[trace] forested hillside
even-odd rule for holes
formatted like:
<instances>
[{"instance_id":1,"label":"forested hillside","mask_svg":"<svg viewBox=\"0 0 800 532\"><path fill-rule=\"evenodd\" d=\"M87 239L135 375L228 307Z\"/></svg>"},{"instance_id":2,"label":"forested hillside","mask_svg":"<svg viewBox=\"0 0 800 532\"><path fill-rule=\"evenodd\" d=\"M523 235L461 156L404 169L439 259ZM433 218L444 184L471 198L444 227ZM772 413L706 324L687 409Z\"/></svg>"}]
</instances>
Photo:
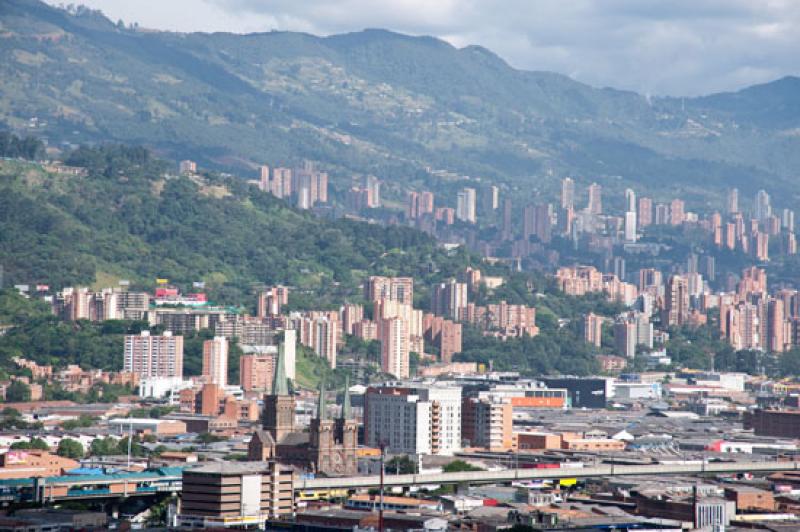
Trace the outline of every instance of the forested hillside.
<instances>
[{"instance_id":1,"label":"forested hillside","mask_svg":"<svg viewBox=\"0 0 800 532\"><path fill-rule=\"evenodd\" d=\"M279 283L295 286L297 297L324 297L315 303L336 302L356 293L362 277L368 274L405 274L422 280L453 273L472 259L463 251L445 253L431 237L412 229L380 226L344 220L324 220L295 209L237 178L210 174L196 178L168 175L165 162L153 158L146 149L109 145L99 149L79 149L68 156L66 163L88 168L86 177L46 172L41 165L18 161L0 161L0 263L4 268L6 283L45 283L54 288L76 284L114 285L121 278L151 287L156 278L166 278L188 290L195 281L203 281L216 301L238 304L250 302L253 283Z\"/></svg>"}]
</instances>

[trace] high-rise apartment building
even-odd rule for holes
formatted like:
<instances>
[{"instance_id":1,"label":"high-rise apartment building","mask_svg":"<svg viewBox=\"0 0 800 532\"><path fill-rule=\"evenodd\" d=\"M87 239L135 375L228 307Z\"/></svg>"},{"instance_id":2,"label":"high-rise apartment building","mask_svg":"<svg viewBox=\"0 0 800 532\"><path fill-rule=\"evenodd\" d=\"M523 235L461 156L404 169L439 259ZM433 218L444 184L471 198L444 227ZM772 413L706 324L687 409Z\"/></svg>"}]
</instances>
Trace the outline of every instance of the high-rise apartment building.
<instances>
[{"instance_id":1,"label":"high-rise apartment building","mask_svg":"<svg viewBox=\"0 0 800 532\"><path fill-rule=\"evenodd\" d=\"M662 324L669 326L682 325L687 323L689 315L689 306L690 302L688 281L685 277L677 275L673 275L668 278L665 292L664 305L662 316Z\"/></svg>"},{"instance_id":2,"label":"high-rise apartment building","mask_svg":"<svg viewBox=\"0 0 800 532\"><path fill-rule=\"evenodd\" d=\"M126 335L124 342L124 356L123 371L136 374L139 378L156 377L183 377L183 336L174 336L168 330L159 336L152 336L149 331L143 331L138 335Z\"/></svg>"},{"instance_id":3,"label":"high-rise apartment building","mask_svg":"<svg viewBox=\"0 0 800 532\"><path fill-rule=\"evenodd\" d=\"M482 447L488 450L501 452L513 449L513 407L510 398L491 395L487 397L475 398L464 398L462 405L462 439L471 447Z\"/></svg>"},{"instance_id":4,"label":"high-rise apartment building","mask_svg":"<svg viewBox=\"0 0 800 532\"><path fill-rule=\"evenodd\" d=\"M733 188L728 191L727 202L726 206L728 214L734 214L739 212L738 188Z\"/></svg>"},{"instance_id":5,"label":"high-rise apartment building","mask_svg":"<svg viewBox=\"0 0 800 532\"><path fill-rule=\"evenodd\" d=\"M257 317L262 318L269 316L276 316L281 314L282 306L288 304L289 287L279 285L274 287L269 287L259 292L257 303Z\"/></svg>"},{"instance_id":6,"label":"high-rise apartment building","mask_svg":"<svg viewBox=\"0 0 800 532\"><path fill-rule=\"evenodd\" d=\"M410 348L410 335L408 322L401 317L383 318L378 324L379 330L378 334L381 342L381 368L383 372L393 375L398 378L408 378L410 374L409 362Z\"/></svg>"},{"instance_id":7,"label":"high-rise apartment building","mask_svg":"<svg viewBox=\"0 0 800 532\"><path fill-rule=\"evenodd\" d=\"M413 278L409 277L391 277L371 276L364 284L364 295L366 300L374 302L385 299L396 301L409 305L413 305Z\"/></svg>"},{"instance_id":8,"label":"high-rise apartment building","mask_svg":"<svg viewBox=\"0 0 800 532\"><path fill-rule=\"evenodd\" d=\"M626 319L616 320L613 329L616 353L617 355L631 359L635 357L637 341L636 324Z\"/></svg>"},{"instance_id":9,"label":"high-rise apartment building","mask_svg":"<svg viewBox=\"0 0 800 532\"><path fill-rule=\"evenodd\" d=\"M638 201L637 221L639 229L649 226L653 223L653 206L652 199L647 197L640 197Z\"/></svg>"},{"instance_id":10,"label":"high-rise apartment building","mask_svg":"<svg viewBox=\"0 0 800 532\"><path fill-rule=\"evenodd\" d=\"M368 193L367 208L378 208L382 205L381 198L381 183L379 179L372 175L366 176L365 187Z\"/></svg>"},{"instance_id":11,"label":"high-rise apartment building","mask_svg":"<svg viewBox=\"0 0 800 532\"><path fill-rule=\"evenodd\" d=\"M636 204L636 195L633 189L627 188L624 193L625 195L625 212L636 212L637 205Z\"/></svg>"},{"instance_id":12,"label":"high-rise apartment building","mask_svg":"<svg viewBox=\"0 0 800 532\"><path fill-rule=\"evenodd\" d=\"M433 314L425 314L423 317L423 329L425 341L437 348L439 352L441 362L448 363L452 361L452 356L462 351L462 325Z\"/></svg>"},{"instance_id":13,"label":"high-rise apartment building","mask_svg":"<svg viewBox=\"0 0 800 532\"><path fill-rule=\"evenodd\" d=\"M229 347L228 340L223 336L215 336L214 338L204 341L203 348L202 375L206 377L208 382L223 387L227 386L228 363L228 357Z\"/></svg>"},{"instance_id":14,"label":"high-rise apartment building","mask_svg":"<svg viewBox=\"0 0 800 532\"><path fill-rule=\"evenodd\" d=\"M630 211L625 213L624 232L624 238L626 242L632 243L636 242L637 238L637 231L636 212Z\"/></svg>"},{"instance_id":15,"label":"high-rise apartment building","mask_svg":"<svg viewBox=\"0 0 800 532\"><path fill-rule=\"evenodd\" d=\"M195 161L189 160L182 160L179 164L179 172L184 175L189 174L195 174L197 171L197 165Z\"/></svg>"},{"instance_id":16,"label":"high-rise apartment building","mask_svg":"<svg viewBox=\"0 0 800 532\"><path fill-rule=\"evenodd\" d=\"M336 365L338 334L339 329L338 320L334 321L324 317L317 317L308 324L310 331L311 338L310 345L317 355L327 361L330 368L335 369Z\"/></svg>"},{"instance_id":17,"label":"high-rise apartment building","mask_svg":"<svg viewBox=\"0 0 800 532\"><path fill-rule=\"evenodd\" d=\"M592 183L588 188L588 203L587 210L592 214L602 214L603 210L602 205L602 186L596 183Z\"/></svg>"},{"instance_id":18,"label":"high-rise apartment building","mask_svg":"<svg viewBox=\"0 0 800 532\"><path fill-rule=\"evenodd\" d=\"M261 165L260 168L259 182L258 186L261 191L267 192L271 192L270 175L270 168L266 165Z\"/></svg>"},{"instance_id":19,"label":"high-rise apartment building","mask_svg":"<svg viewBox=\"0 0 800 532\"><path fill-rule=\"evenodd\" d=\"M584 341L596 347L601 347L602 337L602 327L605 320L603 317L590 312L584 318L582 326Z\"/></svg>"},{"instance_id":20,"label":"high-rise apartment building","mask_svg":"<svg viewBox=\"0 0 800 532\"><path fill-rule=\"evenodd\" d=\"M248 353L241 356L239 361L240 367L240 386L245 393L250 392L271 392L271 387L274 376L277 355L270 353Z\"/></svg>"},{"instance_id":21,"label":"high-rise apartment building","mask_svg":"<svg viewBox=\"0 0 800 532\"><path fill-rule=\"evenodd\" d=\"M670 225L680 225L684 222L686 218L684 201L679 199L674 199L670 205Z\"/></svg>"},{"instance_id":22,"label":"high-rise apartment building","mask_svg":"<svg viewBox=\"0 0 800 532\"><path fill-rule=\"evenodd\" d=\"M456 218L461 221L473 224L477 222L476 205L476 192L474 188L465 188L457 193L457 199Z\"/></svg>"},{"instance_id":23,"label":"high-rise apartment building","mask_svg":"<svg viewBox=\"0 0 800 532\"><path fill-rule=\"evenodd\" d=\"M753 217L760 222L763 222L767 220L771 214L771 206L769 194L764 190L759 190L756 194L754 204Z\"/></svg>"},{"instance_id":24,"label":"high-rise apartment building","mask_svg":"<svg viewBox=\"0 0 800 532\"><path fill-rule=\"evenodd\" d=\"M395 454L424 455L428 454L451 455L461 449L461 388L441 385L433 386L385 386L368 388L365 397L365 433L366 445L373 447L384 446L388 452Z\"/></svg>"},{"instance_id":25,"label":"high-rise apartment building","mask_svg":"<svg viewBox=\"0 0 800 532\"><path fill-rule=\"evenodd\" d=\"M654 221L655 225L665 225L669 224L671 220L670 215L670 206L666 204L658 203L655 207Z\"/></svg>"},{"instance_id":26,"label":"high-rise apartment building","mask_svg":"<svg viewBox=\"0 0 800 532\"><path fill-rule=\"evenodd\" d=\"M454 321L460 321L462 318L462 314L468 303L468 289L466 283L457 282L455 279L439 284L433 287L431 294L431 310L434 314L448 318Z\"/></svg>"},{"instance_id":27,"label":"high-rise apartment building","mask_svg":"<svg viewBox=\"0 0 800 532\"><path fill-rule=\"evenodd\" d=\"M342 333L348 335L353 335L355 325L364 319L364 307L361 305L347 303L340 308L340 317L339 321L341 325Z\"/></svg>"},{"instance_id":28,"label":"high-rise apartment building","mask_svg":"<svg viewBox=\"0 0 800 532\"><path fill-rule=\"evenodd\" d=\"M569 177L565 177L562 181L561 188L561 207L564 209L574 209L575 205L575 184L573 179Z\"/></svg>"}]
</instances>

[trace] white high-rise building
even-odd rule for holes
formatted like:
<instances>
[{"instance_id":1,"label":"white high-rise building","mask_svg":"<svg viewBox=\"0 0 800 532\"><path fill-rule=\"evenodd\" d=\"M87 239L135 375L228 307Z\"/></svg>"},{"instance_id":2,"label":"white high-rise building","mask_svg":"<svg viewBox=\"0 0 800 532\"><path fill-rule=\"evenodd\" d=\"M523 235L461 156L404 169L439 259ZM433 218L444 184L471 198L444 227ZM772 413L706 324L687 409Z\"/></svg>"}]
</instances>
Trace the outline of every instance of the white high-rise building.
<instances>
[{"instance_id":1,"label":"white high-rise building","mask_svg":"<svg viewBox=\"0 0 800 532\"><path fill-rule=\"evenodd\" d=\"M164 332L162 336L151 336L149 331L143 331L138 335L126 335L124 342L124 356L123 371L135 373L141 378L150 377L181 377L183 372L183 336L175 336L169 331Z\"/></svg>"},{"instance_id":2,"label":"white high-rise building","mask_svg":"<svg viewBox=\"0 0 800 532\"><path fill-rule=\"evenodd\" d=\"M764 221L771 216L770 196L765 190L759 190L756 195L754 205L754 218L760 221Z\"/></svg>"},{"instance_id":3,"label":"white high-rise building","mask_svg":"<svg viewBox=\"0 0 800 532\"><path fill-rule=\"evenodd\" d=\"M624 237L626 242L630 242L631 243L636 242L637 238L637 217L635 211L630 211L625 213Z\"/></svg>"},{"instance_id":4,"label":"white high-rise building","mask_svg":"<svg viewBox=\"0 0 800 532\"><path fill-rule=\"evenodd\" d=\"M439 384L435 386L417 386L413 385L383 386L368 389L365 399L365 435L367 445L375 447L385 445L387 451L394 454L434 455L451 455L461 449L461 388Z\"/></svg>"},{"instance_id":5,"label":"white high-rise building","mask_svg":"<svg viewBox=\"0 0 800 532\"><path fill-rule=\"evenodd\" d=\"M457 199L456 217L460 220L469 223L477 223L476 208L476 191L472 188L465 188L458 192Z\"/></svg>"},{"instance_id":6,"label":"white high-rise building","mask_svg":"<svg viewBox=\"0 0 800 532\"><path fill-rule=\"evenodd\" d=\"M223 336L215 336L213 339L207 340L203 343L203 357L202 374L208 378L208 382L224 387L227 385L228 361L228 355L229 347L228 340Z\"/></svg>"},{"instance_id":7,"label":"white high-rise building","mask_svg":"<svg viewBox=\"0 0 800 532\"><path fill-rule=\"evenodd\" d=\"M633 189L627 188L625 191L625 196L626 212L636 212L636 195Z\"/></svg>"}]
</instances>

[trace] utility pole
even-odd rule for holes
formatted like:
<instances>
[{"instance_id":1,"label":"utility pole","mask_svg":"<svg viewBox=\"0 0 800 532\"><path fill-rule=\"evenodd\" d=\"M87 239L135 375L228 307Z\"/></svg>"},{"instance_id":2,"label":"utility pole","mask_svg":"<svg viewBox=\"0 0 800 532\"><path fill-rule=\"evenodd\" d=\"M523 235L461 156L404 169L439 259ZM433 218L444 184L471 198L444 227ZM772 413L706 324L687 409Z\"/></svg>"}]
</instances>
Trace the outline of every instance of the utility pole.
<instances>
[{"instance_id":1,"label":"utility pole","mask_svg":"<svg viewBox=\"0 0 800 532\"><path fill-rule=\"evenodd\" d=\"M131 461L132 439L132 419L129 423L129 430L127 450L127 467L128 471L130 471Z\"/></svg>"},{"instance_id":2,"label":"utility pole","mask_svg":"<svg viewBox=\"0 0 800 532\"><path fill-rule=\"evenodd\" d=\"M384 488L385 466L385 444L381 441L380 448L380 482L379 505L379 532L384 532L384 518L383 514L384 506Z\"/></svg>"}]
</instances>

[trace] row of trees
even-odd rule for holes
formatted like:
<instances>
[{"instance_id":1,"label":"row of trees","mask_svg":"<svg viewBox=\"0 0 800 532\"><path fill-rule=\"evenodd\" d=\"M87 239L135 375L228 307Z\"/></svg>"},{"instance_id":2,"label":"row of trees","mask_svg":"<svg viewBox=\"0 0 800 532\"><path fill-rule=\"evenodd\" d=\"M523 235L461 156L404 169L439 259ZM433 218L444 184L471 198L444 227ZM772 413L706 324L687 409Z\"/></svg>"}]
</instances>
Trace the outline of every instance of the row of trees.
<instances>
[{"instance_id":1,"label":"row of trees","mask_svg":"<svg viewBox=\"0 0 800 532\"><path fill-rule=\"evenodd\" d=\"M29 136L22 138L5 131L0 131L0 157L21 158L31 160L37 160L43 157L45 153L45 149L44 145L39 139Z\"/></svg>"}]
</instances>

